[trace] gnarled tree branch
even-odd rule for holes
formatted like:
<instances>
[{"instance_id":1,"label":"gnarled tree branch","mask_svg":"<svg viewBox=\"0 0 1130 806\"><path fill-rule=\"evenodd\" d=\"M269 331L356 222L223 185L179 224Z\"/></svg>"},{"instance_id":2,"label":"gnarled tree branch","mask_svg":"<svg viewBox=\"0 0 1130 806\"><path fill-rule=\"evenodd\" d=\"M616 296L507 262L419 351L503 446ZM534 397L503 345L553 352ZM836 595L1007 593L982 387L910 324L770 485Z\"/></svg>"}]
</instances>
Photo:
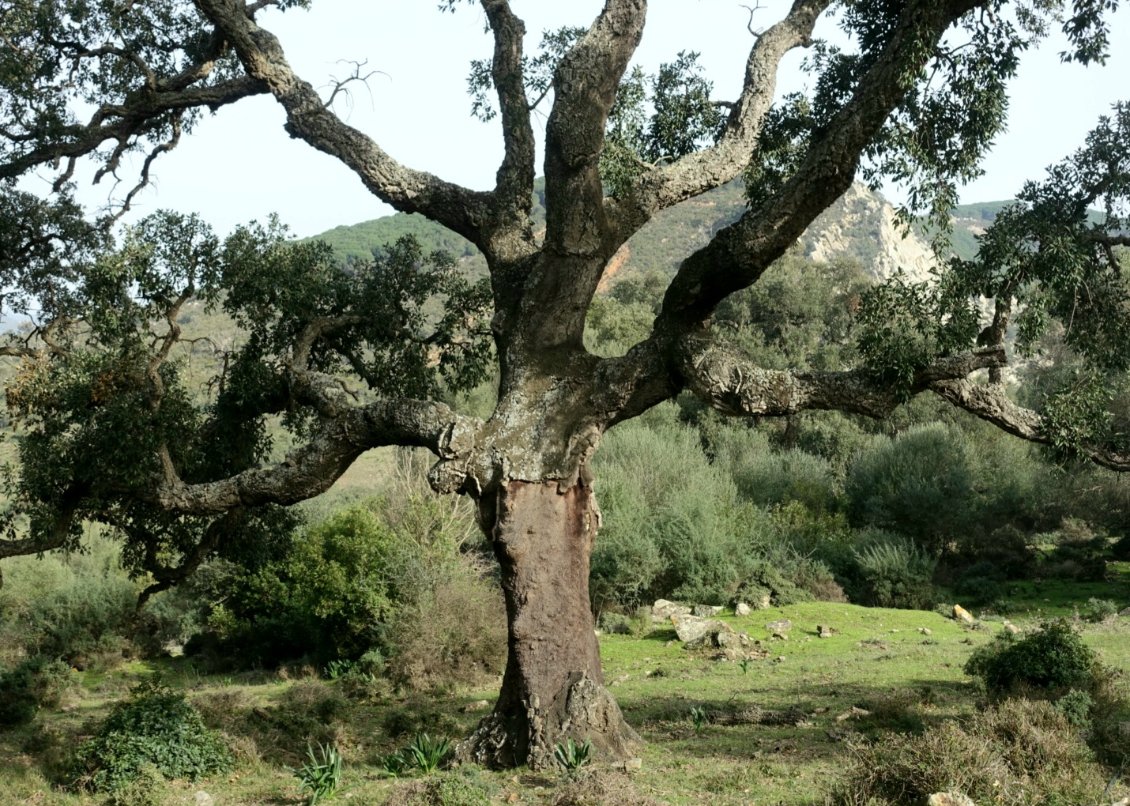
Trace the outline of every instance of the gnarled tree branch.
<instances>
[{"instance_id":1,"label":"gnarled tree branch","mask_svg":"<svg viewBox=\"0 0 1130 806\"><path fill-rule=\"evenodd\" d=\"M718 411L733 416L784 416L807 410L836 410L880 418L886 416L907 399L907 395L921 393L936 383L963 378L976 370L1002 366L1006 363L1004 349L992 348L941 358L919 370L906 388L900 389L866 369L833 372L825 371L770 370L759 367L743 357L700 336L684 339L681 352L681 371L688 388Z\"/></svg>"},{"instance_id":2,"label":"gnarled tree branch","mask_svg":"<svg viewBox=\"0 0 1130 806\"><path fill-rule=\"evenodd\" d=\"M287 114L286 129L291 135L336 158L356 173L363 183L379 198L401 211L420 213L453 230L481 248L485 245L483 229L492 200L492 194L475 192L440 179L429 173L410 169L397 162L365 134L346 124L326 107L313 87L294 73L277 38L256 24L240 0L197 0L197 5L235 49L247 73L266 84Z\"/></svg>"},{"instance_id":3,"label":"gnarled tree branch","mask_svg":"<svg viewBox=\"0 0 1130 806\"><path fill-rule=\"evenodd\" d=\"M1047 430L1045 421L1039 413L1021 406L1010 399L1000 384L977 384L968 380L937 381L928 388L952 404L994 425L1008 433L1031 442L1053 445L1053 439ZM1122 472L1130 470L1130 451L1096 443L1088 443L1074 448L1078 453L1103 467Z\"/></svg>"},{"instance_id":4,"label":"gnarled tree branch","mask_svg":"<svg viewBox=\"0 0 1130 806\"><path fill-rule=\"evenodd\" d=\"M755 147L766 115L771 107L776 89L776 74L781 60L792 48L809 46L817 17L831 4L830 0L796 0L785 18L760 34L748 57L741 95L733 104L722 136L714 146L685 156L671 163L653 167L638 178L624 199L607 199L608 214L616 220L618 244L624 242L657 212L733 180L744 170Z\"/></svg>"},{"instance_id":5,"label":"gnarled tree branch","mask_svg":"<svg viewBox=\"0 0 1130 806\"><path fill-rule=\"evenodd\" d=\"M862 153L873 140L935 50L947 27L978 4L978 0L918 0L906 4L895 30L881 55L859 82L850 101L835 115L784 186L763 204L746 212L736 223L720 231L710 243L684 261L667 292L656 328L657 337L672 338L697 327L724 297L755 282L767 268L791 246L817 216L849 188L856 174Z\"/></svg>"},{"instance_id":6,"label":"gnarled tree branch","mask_svg":"<svg viewBox=\"0 0 1130 806\"><path fill-rule=\"evenodd\" d=\"M266 467L250 469L223 480L199 483L187 483L181 479L167 456L163 457L164 477L153 492L142 496L164 509L189 514L219 514L234 508L269 504L293 504L326 491L363 452L376 447L395 445L426 447L442 459L449 460L469 455L473 448L473 436L479 424L477 420L459 415L444 404L428 401L396 400L377 402L347 411L324 423L307 443L294 451L281 463Z\"/></svg>"}]
</instances>

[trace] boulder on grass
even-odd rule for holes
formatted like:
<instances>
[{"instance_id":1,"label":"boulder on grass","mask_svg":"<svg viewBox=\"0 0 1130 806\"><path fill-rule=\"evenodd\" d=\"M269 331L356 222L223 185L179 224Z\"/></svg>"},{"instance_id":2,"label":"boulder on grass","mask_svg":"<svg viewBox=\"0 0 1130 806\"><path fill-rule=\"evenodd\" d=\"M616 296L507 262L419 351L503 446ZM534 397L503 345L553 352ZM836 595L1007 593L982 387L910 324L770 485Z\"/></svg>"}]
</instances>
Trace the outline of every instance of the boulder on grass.
<instances>
[{"instance_id":1,"label":"boulder on grass","mask_svg":"<svg viewBox=\"0 0 1130 806\"><path fill-rule=\"evenodd\" d=\"M652 612L652 616L653 622L660 622L665 623L670 621L673 617L680 616L687 616L691 615L691 607L663 599L659 599L653 603Z\"/></svg>"},{"instance_id":2,"label":"boulder on grass","mask_svg":"<svg viewBox=\"0 0 1130 806\"><path fill-rule=\"evenodd\" d=\"M958 604L954 604L952 612L954 620L956 620L966 624L973 624L975 620L971 613Z\"/></svg>"}]
</instances>

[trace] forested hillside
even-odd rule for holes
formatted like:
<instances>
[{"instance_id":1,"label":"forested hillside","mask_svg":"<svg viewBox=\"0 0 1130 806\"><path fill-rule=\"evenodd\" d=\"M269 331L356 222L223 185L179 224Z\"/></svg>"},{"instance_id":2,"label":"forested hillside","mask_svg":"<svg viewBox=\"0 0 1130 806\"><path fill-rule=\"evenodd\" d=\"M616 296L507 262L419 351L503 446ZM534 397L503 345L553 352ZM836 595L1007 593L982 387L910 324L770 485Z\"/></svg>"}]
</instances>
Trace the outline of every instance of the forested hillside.
<instances>
[{"instance_id":1,"label":"forested hillside","mask_svg":"<svg viewBox=\"0 0 1130 806\"><path fill-rule=\"evenodd\" d=\"M854 259L876 277L889 277L900 267L916 278L922 278L933 258L925 238L919 228L907 235L894 221L894 208L879 195L858 184L817 219L801 240L801 253L819 260ZM665 277L673 276L682 255L704 244L715 231L733 222L746 207L743 185L739 180L662 212L625 245L615 263L616 271L605 280L604 288L625 277L655 272ZM436 224L418 215L399 213L352 225L343 225L311 237L327 241L342 258L368 257L374 250L405 235L413 235L426 250L442 250L473 265L482 265L474 245ZM1009 201L962 205L953 210L952 250L957 256L968 259L976 254L976 238ZM545 213L540 194L544 193L544 179L535 185L534 219L542 223Z\"/></svg>"}]
</instances>

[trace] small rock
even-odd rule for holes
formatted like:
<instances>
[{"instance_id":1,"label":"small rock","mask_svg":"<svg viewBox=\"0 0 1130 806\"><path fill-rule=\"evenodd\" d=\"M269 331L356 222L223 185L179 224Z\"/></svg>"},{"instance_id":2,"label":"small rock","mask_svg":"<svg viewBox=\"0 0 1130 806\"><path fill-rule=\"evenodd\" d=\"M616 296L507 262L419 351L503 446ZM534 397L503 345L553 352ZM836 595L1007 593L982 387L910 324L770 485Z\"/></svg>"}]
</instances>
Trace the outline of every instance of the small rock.
<instances>
[{"instance_id":1,"label":"small rock","mask_svg":"<svg viewBox=\"0 0 1130 806\"><path fill-rule=\"evenodd\" d=\"M210 794L202 790L196 792L194 796L194 806L214 806L215 800Z\"/></svg>"},{"instance_id":2,"label":"small rock","mask_svg":"<svg viewBox=\"0 0 1130 806\"><path fill-rule=\"evenodd\" d=\"M749 636L745 633L741 633L732 631L720 631L714 635L715 641L720 648L748 648L751 643Z\"/></svg>"},{"instance_id":3,"label":"small rock","mask_svg":"<svg viewBox=\"0 0 1130 806\"><path fill-rule=\"evenodd\" d=\"M1130 617L1130 607L1126 607L1117 614L1121 617Z\"/></svg>"},{"instance_id":4,"label":"small rock","mask_svg":"<svg viewBox=\"0 0 1130 806\"><path fill-rule=\"evenodd\" d=\"M700 605L695 605L692 610L692 615L699 617L709 618L719 614L724 609L720 606Z\"/></svg>"},{"instance_id":5,"label":"small rock","mask_svg":"<svg viewBox=\"0 0 1130 806\"><path fill-rule=\"evenodd\" d=\"M691 607L663 599L659 599L653 603L652 612L652 618L654 622L668 622L672 618L676 616L687 616L691 615Z\"/></svg>"},{"instance_id":6,"label":"small rock","mask_svg":"<svg viewBox=\"0 0 1130 806\"><path fill-rule=\"evenodd\" d=\"M732 632L732 628L720 621L690 616L675 617L671 619L679 640L687 645L711 639L712 643L716 643L715 637L722 632Z\"/></svg>"},{"instance_id":7,"label":"small rock","mask_svg":"<svg viewBox=\"0 0 1130 806\"><path fill-rule=\"evenodd\" d=\"M750 605L744 602L738 602L735 606L735 615L740 616L748 616L752 611Z\"/></svg>"},{"instance_id":8,"label":"small rock","mask_svg":"<svg viewBox=\"0 0 1130 806\"><path fill-rule=\"evenodd\" d=\"M767 609L771 607L771 594L763 594L758 600L756 604L757 609Z\"/></svg>"},{"instance_id":9,"label":"small rock","mask_svg":"<svg viewBox=\"0 0 1130 806\"><path fill-rule=\"evenodd\" d=\"M921 627L917 629L919 633L925 636L932 636L932 630L925 627Z\"/></svg>"},{"instance_id":10,"label":"small rock","mask_svg":"<svg viewBox=\"0 0 1130 806\"><path fill-rule=\"evenodd\" d=\"M789 630L793 627L791 620L786 619L781 619L766 624L766 629L770 632L771 636L783 639L787 639Z\"/></svg>"},{"instance_id":11,"label":"small rock","mask_svg":"<svg viewBox=\"0 0 1130 806\"><path fill-rule=\"evenodd\" d=\"M1015 635L1021 632L1020 628L1010 622L1005 620L1002 625L1004 631L1008 632L1010 634Z\"/></svg>"},{"instance_id":12,"label":"small rock","mask_svg":"<svg viewBox=\"0 0 1130 806\"><path fill-rule=\"evenodd\" d=\"M817 634L819 638L830 638L836 633L829 625L817 625Z\"/></svg>"},{"instance_id":13,"label":"small rock","mask_svg":"<svg viewBox=\"0 0 1130 806\"><path fill-rule=\"evenodd\" d=\"M627 772L642 770L642 759L637 757L626 759L622 764L623 770Z\"/></svg>"},{"instance_id":14,"label":"small rock","mask_svg":"<svg viewBox=\"0 0 1130 806\"><path fill-rule=\"evenodd\" d=\"M865 709L853 705L849 710L842 713L836 716L836 722L843 722L849 719L852 719L870 716L871 712Z\"/></svg>"},{"instance_id":15,"label":"small rock","mask_svg":"<svg viewBox=\"0 0 1130 806\"><path fill-rule=\"evenodd\" d=\"M953 618L967 624L972 624L975 620L971 613L956 603L953 607Z\"/></svg>"},{"instance_id":16,"label":"small rock","mask_svg":"<svg viewBox=\"0 0 1130 806\"><path fill-rule=\"evenodd\" d=\"M952 792L939 792L929 796L927 802L927 806L976 806L976 803L970 798L962 793Z\"/></svg>"}]
</instances>

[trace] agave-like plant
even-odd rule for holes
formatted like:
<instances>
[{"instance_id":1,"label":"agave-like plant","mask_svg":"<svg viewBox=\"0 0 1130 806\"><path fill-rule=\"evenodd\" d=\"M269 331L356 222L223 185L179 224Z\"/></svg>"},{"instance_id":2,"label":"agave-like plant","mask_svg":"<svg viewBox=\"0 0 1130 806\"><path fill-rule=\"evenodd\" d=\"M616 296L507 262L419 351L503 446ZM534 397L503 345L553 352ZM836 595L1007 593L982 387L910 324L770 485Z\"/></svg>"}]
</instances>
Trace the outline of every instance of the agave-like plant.
<instances>
[{"instance_id":1,"label":"agave-like plant","mask_svg":"<svg viewBox=\"0 0 1130 806\"><path fill-rule=\"evenodd\" d=\"M336 746L318 743L316 752L312 746L308 746L308 758L305 764L294 772L299 781L303 792L308 792L307 806L314 806L323 800L332 797L340 784L342 772L342 757Z\"/></svg>"}]
</instances>

